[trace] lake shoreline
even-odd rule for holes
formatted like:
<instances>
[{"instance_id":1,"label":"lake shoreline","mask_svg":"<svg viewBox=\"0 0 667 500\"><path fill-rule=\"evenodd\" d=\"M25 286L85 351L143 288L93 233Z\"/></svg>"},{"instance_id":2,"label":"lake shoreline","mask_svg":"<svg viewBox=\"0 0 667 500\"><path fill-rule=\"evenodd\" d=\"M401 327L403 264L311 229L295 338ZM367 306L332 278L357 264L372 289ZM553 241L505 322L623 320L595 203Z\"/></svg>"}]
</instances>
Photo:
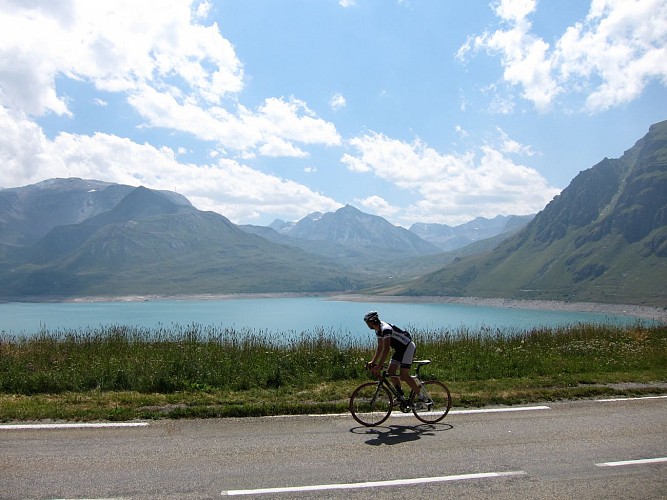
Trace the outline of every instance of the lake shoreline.
<instances>
[{"instance_id":1,"label":"lake shoreline","mask_svg":"<svg viewBox=\"0 0 667 500\"><path fill-rule=\"evenodd\" d=\"M620 316L628 316L640 319L653 320L667 323L667 310L655 307L626 304L612 304L588 302L569 302L559 301L469 297L429 296L383 296L348 294L342 294L328 297L329 300L337 300L357 302L384 302L388 303L397 302L453 304L519 309L598 313Z\"/></svg>"},{"instance_id":2,"label":"lake shoreline","mask_svg":"<svg viewBox=\"0 0 667 500\"><path fill-rule=\"evenodd\" d=\"M667 308L626 304L614 304L590 302L570 302L550 300L537 300L471 297L431 296L395 296L346 293L303 293L282 292L278 293L194 294L165 296L159 295L136 295L113 297L88 297L66 298L46 300L40 302L72 302L76 303L95 302L135 302L165 300L224 300L298 298L311 297L334 301L390 303L423 303L456 304L516 309L598 313L619 316L626 316L667 323Z\"/></svg>"}]
</instances>

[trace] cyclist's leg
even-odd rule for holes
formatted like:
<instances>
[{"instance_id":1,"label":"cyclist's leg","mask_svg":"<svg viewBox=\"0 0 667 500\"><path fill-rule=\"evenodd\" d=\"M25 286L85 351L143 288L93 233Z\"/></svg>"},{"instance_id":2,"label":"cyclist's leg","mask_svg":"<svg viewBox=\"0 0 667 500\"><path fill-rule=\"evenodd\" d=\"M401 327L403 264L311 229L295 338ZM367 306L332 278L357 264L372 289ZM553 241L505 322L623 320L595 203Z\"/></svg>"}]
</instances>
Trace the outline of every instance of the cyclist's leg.
<instances>
[{"instance_id":1,"label":"cyclist's leg","mask_svg":"<svg viewBox=\"0 0 667 500\"><path fill-rule=\"evenodd\" d=\"M390 362L387 371L387 373L392 383L397 390L400 396L402 392L400 378L398 374L400 364L401 363L394 359L395 353Z\"/></svg>"},{"instance_id":2,"label":"cyclist's leg","mask_svg":"<svg viewBox=\"0 0 667 500\"><path fill-rule=\"evenodd\" d=\"M420 393L420 387L412 377L410 371L416 349L416 346L414 342L410 342L406 347L402 355L400 362L400 379L408 384L412 392L416 394Z\"/></svg>"}]
</instances>

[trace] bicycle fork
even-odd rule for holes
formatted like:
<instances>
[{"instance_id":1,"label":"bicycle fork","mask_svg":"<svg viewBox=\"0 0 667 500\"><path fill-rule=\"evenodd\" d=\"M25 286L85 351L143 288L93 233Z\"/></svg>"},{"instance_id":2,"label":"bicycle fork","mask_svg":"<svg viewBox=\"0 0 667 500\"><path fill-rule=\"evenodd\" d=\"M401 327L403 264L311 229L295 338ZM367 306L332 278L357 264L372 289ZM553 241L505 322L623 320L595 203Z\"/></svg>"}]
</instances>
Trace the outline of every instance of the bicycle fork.
<instances>
[{"instance_id":1,"label":"bicycle fork","mask_svg":"<svg viewBox=\"0 0 667 500\"><path fill-rule=\"evenodd\" d=\"M381 382L378 382L376 386L376 389L374 394L370 401L370 405L373 406L374 406L378 396L380 392Z\"/></svg>"}]
</instances>

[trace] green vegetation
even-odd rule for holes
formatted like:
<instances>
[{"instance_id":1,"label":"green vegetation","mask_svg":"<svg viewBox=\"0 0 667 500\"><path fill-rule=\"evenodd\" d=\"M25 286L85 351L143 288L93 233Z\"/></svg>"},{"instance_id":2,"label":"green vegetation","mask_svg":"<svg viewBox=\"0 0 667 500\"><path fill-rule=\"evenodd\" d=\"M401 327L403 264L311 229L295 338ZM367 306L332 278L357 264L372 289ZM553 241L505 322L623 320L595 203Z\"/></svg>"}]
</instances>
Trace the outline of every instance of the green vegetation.
<instances>
[{"instance_id":1,"label":"green vegetation","mask_svg":"<svg viewBox=\"0 0 667 500\"><path fill-rule=\"evenodd\" d=\"M374 346L330 330L283 336L251 331L238 331L194 324L184 327L148 329L118 326L78 331L45 332L28 340L0 334L0 421L42 419L111 419L205 417L337 412L345 411L351 389L368 377L363 367ZM455 331L439 330L415 332L419 357L433 360L426 375L446 382L452 391L455 406L474 406L486 404L511 404L568 398L667 392L667 325L648 326L639 324L629 327L582 325L559 329Z\"/></svg>"}]
</instances>

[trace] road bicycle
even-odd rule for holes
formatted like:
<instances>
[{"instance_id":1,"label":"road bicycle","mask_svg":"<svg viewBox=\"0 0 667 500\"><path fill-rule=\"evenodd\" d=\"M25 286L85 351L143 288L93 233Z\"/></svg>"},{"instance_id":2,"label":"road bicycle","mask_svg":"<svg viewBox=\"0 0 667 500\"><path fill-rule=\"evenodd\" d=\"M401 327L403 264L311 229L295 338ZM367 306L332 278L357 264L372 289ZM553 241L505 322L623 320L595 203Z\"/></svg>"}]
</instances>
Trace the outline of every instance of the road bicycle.
<instances>
[{"instance_id":1,"label":"road bicycle","mask_svg":"<svg viewBox=\"0 0 667 500\"><path fill-rule=\"evenodd\" d=\"M378 426L388 419L392 412L394 406L398 406L402 412L407 413L412 412L416 418L425 423L433 424L442 420L449 412L452 402L450 391L443 383L435 380L421 381L420 376L420 369L432 362L429 360L421 360L412 362L417 369L413 378L421 386L420 395L424 396L423 400L411 391L409 398L405 400L390 381L387 372L383 371L377 381L364 383L355 389L350 398L349 409L354 419L359 423L365 426Z\"/></svg>"}]
</instances>

